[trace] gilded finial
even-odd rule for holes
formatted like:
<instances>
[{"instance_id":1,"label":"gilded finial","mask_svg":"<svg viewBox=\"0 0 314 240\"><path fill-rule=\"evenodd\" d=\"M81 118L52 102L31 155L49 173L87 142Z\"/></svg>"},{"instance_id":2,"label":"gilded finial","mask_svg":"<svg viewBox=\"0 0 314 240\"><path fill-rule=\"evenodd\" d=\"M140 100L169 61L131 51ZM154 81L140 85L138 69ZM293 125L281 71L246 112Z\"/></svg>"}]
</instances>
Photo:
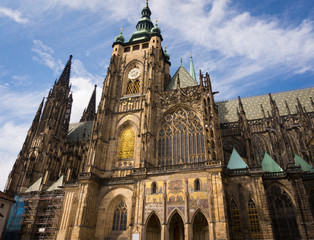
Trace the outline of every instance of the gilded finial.
<instances>
[{"instance_id":1,"label":"gilded finial","mask_svg":"<svg viewBox=\"0 0 314 240\"><path fill-rule=\"evenodd\" d=\"M183 57L180 58L181 66L183 65Z\"/></svg>"},{"instance_id":2,"label":"gilded finial","mask_svg":"<svg viewBox=\"0 0 314 240\"><path fill-rule=\"evenodd\" d=\"M165 45L165 52L167 52L167 47Z\"/></svg>"},{"instance_id":3,"label":"gilded finial","mask_svg":"<svg viewBox=\"0 0 314 240\"><path fill-rule=\"evenodd\" d=\"M155 22L155 26L158 26L158 19L156 19Z\"/></svg>"}]
</instances>

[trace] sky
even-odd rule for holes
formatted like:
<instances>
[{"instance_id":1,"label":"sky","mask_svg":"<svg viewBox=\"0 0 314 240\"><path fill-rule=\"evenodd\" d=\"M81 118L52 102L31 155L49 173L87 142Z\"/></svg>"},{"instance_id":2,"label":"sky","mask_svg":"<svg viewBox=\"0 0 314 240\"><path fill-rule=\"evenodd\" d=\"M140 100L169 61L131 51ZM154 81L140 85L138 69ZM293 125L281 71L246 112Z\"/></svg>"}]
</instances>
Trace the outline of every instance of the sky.
<instances>
[{"instance_id":1,"label":"sky","mask_svg":"<svg viewBox=\"0 0 314 240\"><path fill-rule=\"evenodd\" d=\"M145 4L145 0L0 0L0 179L0 190L3 190L9 173L21 148L36 111L43 97L46 97L55 80L59 77L70 55L73 54L71 80L74 101L72 109L71 123L78 122L83 111L87 105L95 84L98 84L98 101L110 59L115 36L119 35L121 26L126 40L130 38L141 15L141 11ZM220 91L215 100L233 99L238 96L245 97L310 87L314 86L314 0L150 0L149 5L152 12L152 22L157 19L164 40L162 45L167 47L167 51L171 58L171 75L175 73L180 64L180 58L183 57L183 65L189 70L189 57L192 53L197 74L200 69L210 74L214 91Z\"/></svg>"}]
</instances>

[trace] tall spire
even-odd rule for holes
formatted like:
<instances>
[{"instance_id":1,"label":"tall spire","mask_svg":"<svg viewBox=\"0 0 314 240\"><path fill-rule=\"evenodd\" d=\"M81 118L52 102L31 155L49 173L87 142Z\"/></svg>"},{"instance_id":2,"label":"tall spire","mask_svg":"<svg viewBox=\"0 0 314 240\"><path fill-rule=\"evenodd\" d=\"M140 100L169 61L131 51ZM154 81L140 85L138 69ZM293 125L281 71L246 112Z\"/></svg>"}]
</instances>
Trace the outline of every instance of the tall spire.
<instances>
[{"instance_id":1,"label":"tall spire","mask_svg":"<svg viewBox=\"0 0 314 240\"><path fill-rule=\"evenodd\" d=\"M80 122L93 121L95 117L96 105L96 91L97 85L95 85L95 87L89 102L88 106L84 111L82 116Z\"/></svg>"},{"instance_id":2,"label":"tall spire","mask_svg":"<svg viewBox=\"0 0 314 240\"><path fill-rule=\"evenodd\" d=\"M192 55L192 54L191 52L190 59L190 74L195 81L196 79L196 77L194 65Z\"/></svg>"},{"instance_id":3,"label":"tall spire","mask_svg":"<svg viewBox=\"0 0 314 240\"><path fill-rule=\"evenodd\" d=\"M70 76L71 69L71 65L72 55L70 55L69 59L59 79L57 83L58 84L60 84L65 86L69 86Z\"/></svg>"}]
</instances>

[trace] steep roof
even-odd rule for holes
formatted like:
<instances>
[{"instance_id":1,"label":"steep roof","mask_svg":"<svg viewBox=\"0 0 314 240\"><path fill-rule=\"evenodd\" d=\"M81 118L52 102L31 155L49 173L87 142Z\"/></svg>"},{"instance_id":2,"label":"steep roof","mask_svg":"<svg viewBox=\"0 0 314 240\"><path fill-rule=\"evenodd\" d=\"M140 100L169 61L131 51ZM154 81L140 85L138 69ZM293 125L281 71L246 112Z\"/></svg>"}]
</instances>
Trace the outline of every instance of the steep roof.
<instances>
[{"instance_id":1,"label":"steep roof","mask_svg":"<svg viewBox=\"0 0 314 240\"><path fill-rule=\"evenodd\" d=\"M85 140L88 140L92 131L93 121L86 121L88 122L83 122L72 124L69 125L69 129L67 137L70 142L72 142L81 141L84 133L85 131Z\"/></svg>"},{"instance_id":2,"label":"steep roof","mask_svg":"<svg viewBox=\"0 0 314 240\"><path fill-rule=\"evenodd\" d=\"M195 80L183 66L180 66L176 73L174 75L166 88L166 91L173 90L175 90L177 87L177 78L179 74L180 82L180 87L183 88L195 86L199 85L198 84L196 80Z\"/></svg>"},{"instance_id":3,"label":"steep roof","mask_svg":"<svg viewBox=\"0 0 314 240\"><path fill-rule=\"evenodd\" d=\"M285 102L286 101L290 109L291 114L295 114L296 112L297 99L298 97L303 107L309 112L314 111L311 101L310 97L314 97L314 88L308 88L304 89L284 92L279 93L275 93L271 95L276 102L279 109L280 115L284 116L288 114ZM268 95L261 95L257 96L245 98L241 98L246 116L248 120L259 119L263 117L262 115L261 106L262 105L266 114L267 114L267 111L271 111L270 101ZM238 99L232 100L217 102L220 121L221 123L234 122L238 121L237 109L239 105Z\"/></svg>"},{"instance_id":4,"label":"steep roof","mask_svg":"<svg viewBox=\"0 0 314 240\"><path fill-rule=\"evenodd\" d=\"M239 169L243 169L248 167L248 166L244 161L240 155L238 153L235 148L234 148L230 157L230 159L228 163L227 168L231 170Z\"/></svg>"},{"instance_id":5,"label":"steep roof","mask_svg":"<svg viewBox=\"0 0 314 240\"><path fill-rule=\"evenodd\" d=\"M64 175L63 177L63 174L60 178L47 189L48 193L49 191L53 191L59 189L60 189L60 188L63 184Z\"/></svg>"},{"instance_id":6,"label":"steep roof","mask_svg":"<svg viewBox=\"0 0 314 240\"><path fill-rule=\"evenodd\" d=\"M39 191L40 186L42 181L42 177L40 178L32 185L24 192L27 193L35 191Z\"/></svg>"},{"instance_id":7,"label":"steep roof","mask_svg":"<svg viewBox=\"0 0 314 240\"><path fill-rule=\"evenodd\" d=\"M308 171L314 173L314 168L308 163L306 161L296 154L294 159L295 163L296 166L300 166L303 171L308 172Z\"/></svg>"},{"instance_id":8,"label":"steep roof","mask_svg":"<svg viewBox=\"0 0 314 240\"><path fill-rule=\"evenodd\" d=\"M270 155L265 152L264 158L263 159L261 163L262 169L263 171L272 172L283 172L283 170L270 156Z\"/></svg>"}]
</instances>

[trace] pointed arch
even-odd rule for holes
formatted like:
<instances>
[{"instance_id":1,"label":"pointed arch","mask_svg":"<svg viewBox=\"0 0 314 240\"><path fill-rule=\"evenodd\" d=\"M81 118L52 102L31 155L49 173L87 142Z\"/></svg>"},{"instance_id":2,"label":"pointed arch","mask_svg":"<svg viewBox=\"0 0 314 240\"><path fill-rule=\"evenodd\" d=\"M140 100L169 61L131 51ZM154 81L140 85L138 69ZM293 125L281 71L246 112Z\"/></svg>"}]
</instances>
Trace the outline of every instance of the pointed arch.
<instances>
[{"instance_id":1,"label":"pointed arch","mask_svg":"<svg viewBox=\"0 0 314 240\"><path fill-rule=\"evenodd\" d=\"M146 226L146 235L145 239L158 240L162 239L161 238L161 223L159 218L157 214L153 211L149 216L147 219Z\"/></svg>"},{"instance_id":2,"label":"pointed arch","mask_svg":"<svg viewBox=\"0 0 314 240\"><path fill-rule=\"evenodd\" d=\"M151 194L156 194L157 192L157 186L156 182L153 182L151 185Z\"/></svg>"},{"instance_id":3,"label":"pointed arch","mask_svg":"<svg viewBox=\"0 0 314 240\"><path fill-rule=\"evenodd\" d=\"M248 212L249 226L250 238L253 239L261 239L262 237L262 233L259 220L259 216L258 213L257 208L251 196L248 202Z\"/></svg>"},{"instance_id":4,"label":"pointed arch","mask_svg":"<svg viewBox=\"0 0 314 240\"><path fill-rule=\"evenodd\" d=\"M232 198L230 203L231 217L230 226L232 239L241 239L243 238L241 225L240 212L238 205L234 199L235 198Z\"/></svg>"},{"instance_id":5,"label":"pointed arch","mask_svg":"<svg viewBox=\"0 0 314 240\"><path fill-rule=\"evenodd\" d=\"M172 240L180 239L184 239L184 223L183 219L181 215L177 210L178 209L174 210L170 216L169 221L169 239Z\"/></svg>"},{"instance_id":6,"label":"pointed arch","mask_svg":"<svg viewBox=\"0 0 314 240\"><path fill-rule=\"evenodd\" d=\"M200 191L200 181L198 178L194 180L194 191Z\"/></svg>"},{"instance_id":7,"label":"pointed arch","mask_svg":"<svg viewBox=\"0 0 314 240\"><path fill-rule=\"evenodd\" d=\"M209 239L209 226L207 218L205 216L199 208L194 214L193 219L192 217L193 235L193 240L202 240Z\"/></svg>"},{"instance_id":8,"label":"pointed arch","mask_svg":"<svg viewBox=\"0 0 314 240\"><path fill-rule=\"evenodd\" d=\"M120 201L116 206L114 212L112 228L113 231L124 231L126 230L127 218L127 207L124 201Z\"/></svg>"},{"instance_id":9,"label":"pointed arch","mask_svg":"<svg viewBox=\"0 0 314 240\"><path fill-rule=\"evenodd\" d=\"M122 159L133 158L134 154L135 136L135 135L134 131L131 126L127 126L122 132L121 135L120 146L119 159Z\"/></svg>"},{"instance_id":10,"label":"pointed arch","mask_svg":"<svg viewBox=\"0 0 314 240\"><path fill-rule=\"evenodd\" d=\"M271 216L274 235L276 239L301 239L296 219L293 202L287 192L277 184L272 184L267 191L267 199L270 210L270 214Z\"/></svg>"}]
</instances>

